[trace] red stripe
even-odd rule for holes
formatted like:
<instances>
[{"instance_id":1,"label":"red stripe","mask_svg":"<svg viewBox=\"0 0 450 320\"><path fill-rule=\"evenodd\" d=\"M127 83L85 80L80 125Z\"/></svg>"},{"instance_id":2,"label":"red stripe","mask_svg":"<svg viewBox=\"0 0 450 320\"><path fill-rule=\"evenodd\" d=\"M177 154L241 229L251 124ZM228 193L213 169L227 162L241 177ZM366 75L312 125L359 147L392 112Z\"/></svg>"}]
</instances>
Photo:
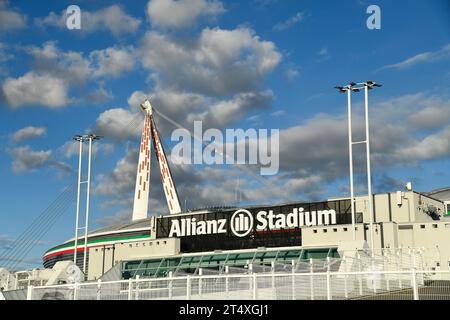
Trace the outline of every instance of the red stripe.
<instances>
[{"instance_id":1,"label":"red stripe","mask_svg":"<svg viewBox=\"0 0 450 320\"><path fill-rule=\"evenodd\" d=\"M300 232L300 229L278 229L274 230L266 230L256 231L257 234L277 233L285 233L298 232L296 231Z\"/></svg>"},{"instance_id":2,"label":"red stripe","mask_svg":"<svg viewBox=\"0 0 450 320\"><path fill-rule=\"evenodd\" d=\"M61 251L56 252L45 256L44 259L46 259L54 256L63 254L68 253L72 253L74 252L74 248L70 249L69 249ZM81 247L77 248L77 252L84 252L84 245ZM88 246L88 252L90 248Z\"/></svg>"}]
</instances>

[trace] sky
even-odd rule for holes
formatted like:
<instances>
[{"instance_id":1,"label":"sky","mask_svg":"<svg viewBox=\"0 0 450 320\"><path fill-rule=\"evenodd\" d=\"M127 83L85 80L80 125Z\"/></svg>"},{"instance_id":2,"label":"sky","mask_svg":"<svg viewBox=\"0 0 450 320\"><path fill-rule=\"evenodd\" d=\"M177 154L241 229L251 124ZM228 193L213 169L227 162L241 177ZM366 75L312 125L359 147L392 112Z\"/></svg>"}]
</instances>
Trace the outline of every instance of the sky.
<instances>
[{"instance_id":1,"label":"sky","mask_svg":"<svg viewBox=\"0 0 450 320\"><path fill-rule=\"evenodd\" d=\"M71 138L77 134L97 133L104 138L94 143L91 192L90 229L130 221L138 155L137 150L143 117L138 105L151 96L154 107L186 128L193 129L193 121L200 120L205 128L279 129L279 170L276 175L264 177L264 184L247 170L259 173L258 168L214 165L171 165L182 208L189 209L211 206L280 203L287 201L315 201L348 194L347 100L333 86L370 80L382 83L383 87L370 92L370 128L373 189L376 193L400 190L410 180L415 190L425 192L450 185L450 3L444 0L372 1L357 0L329 1L259 0L237 1L202 0L68 1L0 1L0 247L0 252L9 252L16 238L37 221L42 222L30 238L35 245L24 257L23 267L40 266L43 251L73 236L74 231L78 146ZM157 165L153 160L150 195L149 214L168 214ZM354 140L363 139L363 93L353 95ZM357 195L366 193L364 149L354 149ZM155 119L168 155L174 143L170 138L175 126L155 114ZM69 5L78 5L81 11L81 29L67 29L65 12ZM366 11L370 5L379 5L382 29L369 29L366 22L370 16ZM55 213L45 221L37 220L40 214L51 211Z\"/></svg>"}]
</instances>

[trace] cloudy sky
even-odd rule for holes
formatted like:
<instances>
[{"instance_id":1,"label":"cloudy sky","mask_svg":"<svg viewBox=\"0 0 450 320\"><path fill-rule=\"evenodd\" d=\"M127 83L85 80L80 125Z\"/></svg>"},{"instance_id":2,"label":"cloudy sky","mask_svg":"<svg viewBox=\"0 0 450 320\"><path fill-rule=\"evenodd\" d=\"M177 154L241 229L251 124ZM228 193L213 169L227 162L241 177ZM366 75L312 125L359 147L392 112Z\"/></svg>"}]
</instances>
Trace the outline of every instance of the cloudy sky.
<instances>
[{"instance_id":1,"label":"cloudy sky","mask_svg":"<svg viewBox=\"0 0 450 320\"><path fill-rule=\"evenodd\" d=\"M447 0L375 1L356 0L336 1L250 0L246 1L186 0L84 1L0 1L0 179L1 183L0 230L0 251L9 246L48 206L56 212L40 228L49 227L47 232L36 233L39 244L26 258L37 262L45 249L74 235L74 206L69 195L63 201L58 196L76 181L78 147L71 139L73 135L94 132L105 137L94 145L91 214L91 228L129 221L131 213L139 136L143 118L138 107L145 97L151 96L154 106L175 122L192 130L194 120L202 120L205 128L259 128L280 130L280 169L278 175L261 178L257 167L172 165L182 207L191 208L219 205L251 204L304 200L319 200L348 194L346 98L332 87L353 81L375 80L384 84L383 88L371 91L370 102L374 192L395 191L411 180L415 190L426 191L450 185L450 8ZM153 166L149 214L165 214L167 210L157 167ZM69 30L66 26L65 8L76 3L81 9L81 30ZM354 96L355 140L363 138L362 93ZM377 3L381 8L381 30L368 30L366 7ZM355 160L357 191L364 194L364 152L356 147ZM173 124L155 115L166 149L174 145L170 140ZM67 207L65 215L58 212Z\"/></svg>"}]
</instances>

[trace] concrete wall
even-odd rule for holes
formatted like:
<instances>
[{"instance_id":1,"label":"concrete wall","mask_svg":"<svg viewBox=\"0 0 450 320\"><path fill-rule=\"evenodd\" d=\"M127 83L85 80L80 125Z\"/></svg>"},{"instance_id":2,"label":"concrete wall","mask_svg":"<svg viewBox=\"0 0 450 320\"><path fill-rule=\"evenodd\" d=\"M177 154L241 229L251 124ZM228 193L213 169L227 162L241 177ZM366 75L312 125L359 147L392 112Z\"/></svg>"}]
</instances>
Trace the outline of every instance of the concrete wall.
<instances>
[{"instance_id":1,"label":"concrete wall","mask_svg":"<svg viewBox=\"0 0 450 320\"><path fill-rule=\"evenodd\" d=\"M435 221L437 222L425 223L419 223L399 225L399 247L408 247L425 248L426 250L427 259L434 261L434 266L437 269L446 270L450 270L449 264L450 262L450 221Z\"/></svg>"},{"instance_id":2,"label":"concrete wall","mask_svg":"<svg viewBox=\"0 0 450 320\"><path fill-rule=\"evenodd\" d=\"M339 241L350 241L353 239L352 232L352 225L335 225L331 226L311 227L302 227L302 246L309 246L313 247L322 246L338 246ZM356 240L364 240L364 224L356 224L355 228Z\"/></svg>"},{"instance_id":3,"label":"concrete wall","mask_svg":"<svg viewBox=\"0 0 450 320\"><path fill-rule=\"evenodd\" d=\"M140 241L121 242L109 245L104 245L96 247L91 247L89 251L89 257L88 280L96 280L121 260L145 259L154 257L167 256L178 254L180 251L180 240L177 238L162 238L164 239L159 239Z\"/></svg>"},{"instance_id":4,"label":"concrete wall","mask_svg":"<svg viewBox=\"0 0 450 320\"><path fill-rule=\"evenodd\" d=\"M424 248L424 259L427 260L427 265L438 270L450 270L450 219L445 219L441 221L406 223L399 224L392 222L378 223L374 224L374 247L377 254L381 253L380 248ZM303 228L302 246L308 247L325 246L338 246L340 241L352 241L351 225L340 225L338 226L316 227ZM356 224L356 240L366 240L370 247L370 229L369 224Z\"/></svg>"},{"instance_id":5,"label":"concrete wall","mask_svg":"<svg viewBox=\"0 0 450 320\"><path fill-rule=\"evenodd\" d=\"M444 204L440 201L412 191L401 192L397 194L397 192L373 195L374 211L374 222L394 222L398 223L421 222L430 222L434 220L426 213L429 205L431 205L437 208L440 215L445 215L445 209ZM356 197L355 204L355 212L363 214L363 223L369 223L370 219L367 196Z\"/></svg>"}]
</instances>

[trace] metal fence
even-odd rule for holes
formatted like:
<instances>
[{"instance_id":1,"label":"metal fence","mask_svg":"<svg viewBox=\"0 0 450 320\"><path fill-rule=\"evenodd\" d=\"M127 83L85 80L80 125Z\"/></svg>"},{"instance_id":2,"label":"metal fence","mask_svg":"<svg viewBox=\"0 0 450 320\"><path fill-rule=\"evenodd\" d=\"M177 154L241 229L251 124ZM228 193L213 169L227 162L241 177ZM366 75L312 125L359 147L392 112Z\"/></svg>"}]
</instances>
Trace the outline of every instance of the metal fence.
<instances>
[{"instance_id":1,"label":"metal fence","mask_svg":"<svg viewBox=\"0 0 450 320\"><path fill-rule=\"evenodd\" d=\"M27 300L34 300L155 300L159 299L170 300L276 300L342 300L346 299L389 300L450 300L450 271L435 271L410 269L405 271L364 271L304 273L305 272L230 274L194 276L183 276L162 278L132 279L119 281L93 282L50 286L28 287L27 292Z\"/></svg>"}]
</instances>

